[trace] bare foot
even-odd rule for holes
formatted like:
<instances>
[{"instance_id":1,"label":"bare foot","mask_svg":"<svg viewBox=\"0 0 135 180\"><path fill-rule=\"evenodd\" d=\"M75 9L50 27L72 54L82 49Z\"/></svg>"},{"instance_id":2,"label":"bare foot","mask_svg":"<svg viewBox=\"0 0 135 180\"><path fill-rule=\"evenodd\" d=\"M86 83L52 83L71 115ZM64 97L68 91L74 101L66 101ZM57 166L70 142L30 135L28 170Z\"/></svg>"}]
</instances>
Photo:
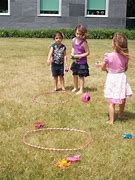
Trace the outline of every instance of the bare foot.
<instances>
[{"instance_id":1,"label":"bare foot","mask_svg":"<svg viewBox=\"0 0 135 180\"><path fill-rule=\"evenodd\" d=\"M65 88L62 88L62 91L65 92L66 91Z\"/></svg>"},{"instance_id":2,"label":"bare foot","mask_svg":"<svg viewBox=\"0 0 135 180\"><path fill-rule=\"evenodd\" d=\"M83 91L79 90L81 91L76 92L76 95L79 95L83 93Z\"/></svg>"},{"instance_id":3,"label":"bare foot","mask_svg":"<svg viewBox=\"0 0 135 180\"><path fill-rule=\"evenodd\" d=\"M52 92L57 92L58 90L59 89L56 89L52 90Z\"/></svg>"},{"instance_id":4,"label":"bare foot","mask_svg":"<svg viewBox=\"0 0 135 180\"><path fill-rule=\"evenodd\" d=\"M109 120L110 121L105 122L108 124L113 125L113 122Z\"/></svg>"},{"instance_id":5,"label":"bare foot","mask_svg":"<svg viewBox=\"0 0 135 180\"><path fill-rule=\"evenodd\" d=\"M71 90L73 91L71 92L76 92L78 90L75 88Z\"/></svg>"}]
</instances>

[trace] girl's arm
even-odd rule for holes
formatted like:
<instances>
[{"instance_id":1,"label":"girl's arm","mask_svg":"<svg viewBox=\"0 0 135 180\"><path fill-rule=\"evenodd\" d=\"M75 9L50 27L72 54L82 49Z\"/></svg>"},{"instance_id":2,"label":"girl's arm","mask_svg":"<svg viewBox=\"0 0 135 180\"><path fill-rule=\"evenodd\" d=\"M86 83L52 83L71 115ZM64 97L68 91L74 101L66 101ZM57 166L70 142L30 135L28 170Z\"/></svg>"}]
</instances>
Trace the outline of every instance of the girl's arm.
<instances>
[{"instance_id":1,"label":"girl's arm","mask_svg":"<svg viewBox=\"0 0 135 180\"><path fill-rule=\"evenodd\" d=\"M128 61L125 68L125 71L129 70L128 69Z\"/></svg>"},{"instance_id":2,"label":"girl's arm","mask_svg":"<svg viewBox=\"0 0 135 180\"><path fill-rule=\"evenodd\" d=\"M103 71L107 71L107 68L105 63L104 62L101 64L101 68Z\"/></svg>"},{"instance_id":3,"label":"girl's arm","mask_svg":"<svg viewBox=\"0 0 135 180\"><path fill-rule=\"evenodd\" d=\"M128 69L128 64L125 69L126 72Z\"/></svg>"},{"instance_id":4,"label":"girl's arm","mask_svg":"<svg viewBox=\"0 0 135 180\"><path fill-rule=\"evenodd\" d=\"M68 66L68 63L66 49L64 52L64 62L65 66Z\"/></svg>"},{"instance_id":5,"label":"girl's arm","mask_svg":"<svg viewBox=\"0 0 135 180\"><path fill-rule=\"evenodd\" d=\"M52 59L53 47L51 47L49 51L47 61L47 63L49 66Z\"/></svg>"}]
</instances>

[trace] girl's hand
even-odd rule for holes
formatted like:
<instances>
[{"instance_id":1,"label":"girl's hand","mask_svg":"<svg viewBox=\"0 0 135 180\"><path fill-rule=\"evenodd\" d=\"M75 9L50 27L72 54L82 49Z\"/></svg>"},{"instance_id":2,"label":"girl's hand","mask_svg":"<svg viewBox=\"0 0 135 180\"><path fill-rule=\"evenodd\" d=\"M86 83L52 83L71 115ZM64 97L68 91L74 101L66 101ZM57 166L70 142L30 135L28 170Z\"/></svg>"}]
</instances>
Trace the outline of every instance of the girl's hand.
<instances>
[{"instance_id":1,"label":"girl's hand","mask_svg":"<svg viewBox=\"0 0 135 180\"><path fill-rule=\"evenodd\" d=\"M50 63L50 60L47 60L47 64L49 67Z\"/></svg>"},{"instance_id":2,"label":"girl's hand","mask_svg":"<svg viewBox=\"0 0 135 180\"><path fill-rule=\"evenodd\" d=\"M75 56L73 55L75 54L71 53L71 57Z\"/></svg>"},{"instance_id":3,"label":"girl's hand","mask_svg":"<svg viewBox=\"0 0 135 180\"><path fill-rule=\"evenodd\" d=\"M101 62L97 60L95 63L95 65L97 68L101 68L102 67L102 63Z\"/></svg>"},{"instance_id":4,"label":"girl's hand","mask_svg":"<svg viewBox=\"0 0 135 180\"><path fill-rule=\"evenodd\" d=\"M77 56L79 55L71 55L71 59L76 60L80 58L80 57Z\"/></svg>"},{"instance_id":5,"label":"girl's hand","mask_svg":"<svg viewBox=\"0 0 135 180\"><path fill-rule=\"evenodd\" d=\"M65 68L65 72L68 72L69 70L69 68L66 64Z\"/></svg>"},{"instance_id":6,"label":"girl's hand","mask_svg":"<svg viewBox=\"0 0 135 180\"><path fill-rule=\"evenodd\" d=\"M78 55L75 55L73 56L77 59L78 59L82 58Z\"/></svg>"},{"instance_id":7,"label":"girl's hand","mask_svg":"<svg viewBox=\"0 0 135 180\"><path fill-rule=\"evenodd\" d=\"M76 58L72 55L71 54L71 59L74 60L76 60Z\"/></svg>"}]
</instances>

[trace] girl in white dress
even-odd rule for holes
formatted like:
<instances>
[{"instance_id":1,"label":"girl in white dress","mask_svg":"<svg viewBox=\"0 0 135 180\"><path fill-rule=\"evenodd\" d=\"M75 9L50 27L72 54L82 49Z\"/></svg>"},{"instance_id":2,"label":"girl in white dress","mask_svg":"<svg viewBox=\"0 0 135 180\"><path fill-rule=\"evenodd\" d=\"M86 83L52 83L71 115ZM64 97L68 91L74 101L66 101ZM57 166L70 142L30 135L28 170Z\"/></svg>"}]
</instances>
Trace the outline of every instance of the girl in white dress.
<instances>
[{"instance_id":1,"label":"girl in white dress","mask_svg":"<svg viewBox=\"0 0 135 180\"><path fill-rule=\"evenodd\" d=\"M104 97L108 99L107 100L109 104L109 121L106 122L112 125L114 122L115 109L115 105L118 104L119 106L119 110L118 117L119 119L123 119L124 112L126 100L127 96L131 96L132 95L132 91L127 81L127 77L125 73L126 70L127 72L129 59L128 48L128 42L127 37L120 33L115 33L112 42L112 47L114 50L113 52L109 53L105 53L103 63L97 65L99 68L99 65L102 69L107 71L107 75L104 90Z\"/></svg>"}]
</instances>

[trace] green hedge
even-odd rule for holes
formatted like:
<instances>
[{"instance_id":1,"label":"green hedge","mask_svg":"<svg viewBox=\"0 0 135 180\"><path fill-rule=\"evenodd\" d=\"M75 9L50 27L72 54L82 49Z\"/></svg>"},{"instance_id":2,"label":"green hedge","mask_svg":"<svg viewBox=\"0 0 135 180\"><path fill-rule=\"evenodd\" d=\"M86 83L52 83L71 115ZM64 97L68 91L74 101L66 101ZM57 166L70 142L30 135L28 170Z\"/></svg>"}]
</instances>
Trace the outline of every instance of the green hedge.
<instances>
[{"instance_id":1,"label":"green hedge","mask_svg":"<svg viewBox=\"0 0 135 180\"><path fill-rule=\"evenodd\" d=\"M3 37L8 38L12 37L19 38L17 37L30 38L53 38L54 34L56 31L60 31L64 34L64 38L66 39L70 39L74 37L75 33L74 34L74 29L45 29L31 30L27 30L9 29L0 29L0 37ZM88 29L88 38L91 39L112 39L113 34L116 32L121 32L125 34L128 38L132 40L135 39L135 30L119 29L91 29L93 30Z\"/></svg>"}]
</instances>

